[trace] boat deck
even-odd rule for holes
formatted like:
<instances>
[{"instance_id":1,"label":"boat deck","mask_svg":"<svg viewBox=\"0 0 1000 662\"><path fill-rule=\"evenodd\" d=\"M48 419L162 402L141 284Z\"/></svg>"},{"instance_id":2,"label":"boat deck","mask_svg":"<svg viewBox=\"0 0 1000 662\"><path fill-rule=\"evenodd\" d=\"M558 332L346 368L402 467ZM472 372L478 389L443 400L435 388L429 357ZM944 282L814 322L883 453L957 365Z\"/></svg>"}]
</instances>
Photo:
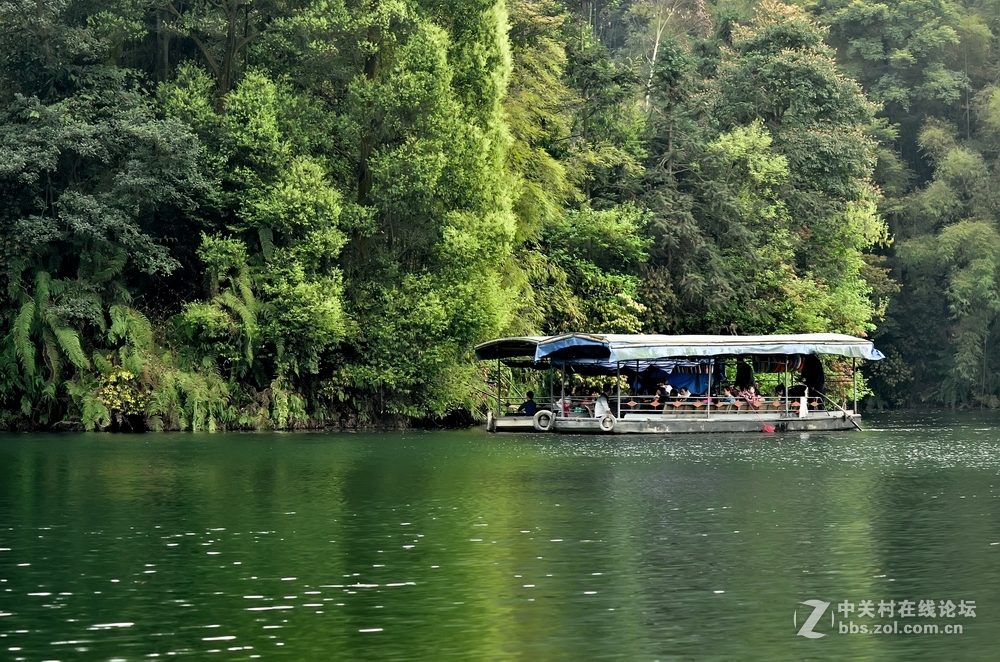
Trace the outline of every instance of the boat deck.
<instances>
[{"instance_id":1,"label":"boat deck","mask_svg":"<svg viewBox=\"0 0 1000 662\"><path fill-rule=\"evenodd\" d=\"M856 429L861 416L850 410L842 411L812 410L804 417L799 417L797 411L786 415L783 411L749 411L745 410L736 413L716 410L695 412L629 412L616 419L614 427L610 432L601 431L599 419L583 416L556 417L551 432L587 434L659 434L715 432L760 432L765 424L773 426L776 431L783 432ZM495 420L495 432L536 432L532 417L522 416L505 416Z\"/></svg>"}]
</instances>

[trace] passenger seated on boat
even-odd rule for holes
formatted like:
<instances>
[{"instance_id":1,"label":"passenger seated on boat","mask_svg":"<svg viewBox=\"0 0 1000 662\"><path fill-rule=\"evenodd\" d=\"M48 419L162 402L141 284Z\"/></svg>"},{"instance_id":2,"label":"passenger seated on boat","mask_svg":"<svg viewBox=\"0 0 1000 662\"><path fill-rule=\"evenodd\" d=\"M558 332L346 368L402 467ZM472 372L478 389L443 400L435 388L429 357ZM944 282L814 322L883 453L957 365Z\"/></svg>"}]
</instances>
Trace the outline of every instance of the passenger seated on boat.
<instances>
[{"instance_id":1,"label":"passenger seated on boat","mask_svg":"<svg viewBox=\"0 0 1000 662\"><path fill-rule=\"evenodd\" d=\"M724 387L722 396L721 401L724 404L734 404L736 401L736 396L734 395L733 388L728 385Z\"/></svg>"},{"instance_id":2,"label":"passenger seated on boat","mask_svg":"<svg viewBox=\"0 0 1000 662\"><path fill-rule=\"evenodd\" d=\"M570 396L564 393L555 403L555 410L558 416L569 417L571 409L571 400Z\"/></svg>"},{"instance_id":3,"label":"passenger seated on boat","mask_svg":"<svg viewBox=\"0 0 1000 662\"><path fill-rule=\"evenodd\" d=\"M669 392L666 385L660 385L656 390L653 400L650 402L649 406L656 411L662 411L666 404L669 398Z\"/></svg>"},{"instance_id":4,"label":"passenger seated on boat","mask_svg":"<svg viewBox=\"0 0 1000 662\"><path fill-rule=\"evenodd\" d=\"M538 409L537 403L533 400L534 396L533 390L526 393L526 401L519 406L516 412L518 414L522 414L533 417Z\"/></svg>"},{"instance_id":5,"label":"passenger seated on boat","mask_svg":"<svg viewBox=\"0 0 1000 662\"><path fill-rule=\"evenodd\" d=\"M572 414L581 414L585 413L589 416L589 411L587 397L587 393L584 387L578 387L572 391L572 395L570 399L570 409Z\"/></svg>"},{"instance_id":6,"label":"passenger seated on boat","mask_svg":"<svg viewBox=\"0 0 1000 662\"><path fill-rule=\"evenodd\" d=\"M774 396L775 400L772 404L775 408L783 407L786 391L784 384L778 384L775 388L774 392Z\"/></svg>"},{"instance_id":7,"label":"passenger seated on boat","mask_svg":"<svg viewBox=\"0 0 1000 662\"><path fill-rule=\"evenodd\" d=\"M599 393L596 389L592 393L592 397L596 397L594 405L594 418L601 419L606 415L612 413L612 411L607 393Z\"/></svg>"},{"instance_id":8,"label":"passenger seated on boat","mask_svg":"<svg viewBox=\"0 0 1000 662\"><path fill-rule=\"evenodd\" d=\"M751 385L740 393L741 397L749 404L755 408L759 407L763 400L763 398L756 393L755 387Z\"/></svg>"},{"instance_id":9,"label":"passenger seated on boat","mask_svg":"<svg viewBox=\"0 0 1000 662\"><path fill-rule=\"evenodd\" d=\"M672 403L675 408L680 407L686 403L690 397L691 393L686 387L682 387L675 398L673 403Z\"/></svg>"}]
</instances>

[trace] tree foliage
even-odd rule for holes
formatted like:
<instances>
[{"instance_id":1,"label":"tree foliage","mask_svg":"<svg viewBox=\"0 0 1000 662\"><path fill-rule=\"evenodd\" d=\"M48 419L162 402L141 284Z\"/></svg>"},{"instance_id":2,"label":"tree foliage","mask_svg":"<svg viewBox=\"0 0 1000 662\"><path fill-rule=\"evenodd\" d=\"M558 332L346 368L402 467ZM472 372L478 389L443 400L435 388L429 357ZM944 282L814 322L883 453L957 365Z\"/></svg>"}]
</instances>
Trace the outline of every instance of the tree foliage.
<instances>
[{"instance_id":1,"label":"tree foliage","mask_svg":"<svg viewBox=\"0 0 1000 662\"><path fill-rule=\"evenodd\" d=\"M1000 94L993 88L990 13L936 1L879 5L822 3L808 6L651 0L564 5L555 0L302 0L294 2L38 0L0 2L0 278L0 411L14 424L124 429L141 424L160 429L276 428L443 418L458 410L476 411L483 396L472 347L496 335L565 332L882 332L895 357L873 382L897 390L913 379L937 381L955 404L995 392L988 350L997 327L994 166L1000 135ZM941 321L949 330L915 340L900 331L919 313ZM934 357L926 371L913 360L915 350Z\"/></svg>"}]
</instances>

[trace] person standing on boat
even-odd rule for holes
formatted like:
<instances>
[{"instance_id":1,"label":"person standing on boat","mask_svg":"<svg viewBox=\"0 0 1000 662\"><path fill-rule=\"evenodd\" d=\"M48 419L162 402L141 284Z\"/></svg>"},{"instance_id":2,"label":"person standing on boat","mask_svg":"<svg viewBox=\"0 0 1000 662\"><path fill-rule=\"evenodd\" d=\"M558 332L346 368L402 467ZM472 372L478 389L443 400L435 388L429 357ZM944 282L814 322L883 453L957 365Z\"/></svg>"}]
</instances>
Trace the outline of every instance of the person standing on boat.
<instances>
[{"instance_id":1,"label":"person standing on boat","mask_svg":"<svg viewBox=\"0 0 1000 662\"><path fill-rule=\"evenodd\" d=\"M516 413L533 417L538 410L537 403L533 400L534 396L533 390L526 393L527 400L519 406Z\"/></svg>"},{"instance_id":2,"label":"person standing on boat","mask_svg":"<svg viewBox=\"0 0 1000 662\"><path fill-rule=\"evenodd\" d=\"M752 387L755 387L755 379L753 369L743 358L738 358L736 368L736 376L734 382L735 387L739 391L746 391Z\"/></svg>"},{"instance_id":3,"label":"person standing on boat","mask_svg":"<svg viewBox=\"0 0 1000 662\"><path fill-rule=\"evenodd\" d=\"M801 372L802 380L809 392L821 395L825 393L825 376L823 364L819 357L815 355L810 354L805 356L803 367Z\"/></svg>"}]
</instances>

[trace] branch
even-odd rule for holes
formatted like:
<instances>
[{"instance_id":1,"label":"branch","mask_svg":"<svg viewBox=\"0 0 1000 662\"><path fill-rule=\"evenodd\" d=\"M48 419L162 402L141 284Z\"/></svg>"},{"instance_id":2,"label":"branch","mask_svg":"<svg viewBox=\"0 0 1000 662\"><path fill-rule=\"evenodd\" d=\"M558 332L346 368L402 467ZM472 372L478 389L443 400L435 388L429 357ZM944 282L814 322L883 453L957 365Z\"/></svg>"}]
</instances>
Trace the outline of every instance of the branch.
<instances>
[{"instance_id":1,"label":"branch","mask_svg":"<svg viewBox=\"0 0 1000 662\"><path fill-rule=\"evenodd\" d=\"M234 52L237 53L241 51L245 46L254 40L263 33L266 29L261 31L255 32L243 38L236 46Z\"/></svg>"},{"instance_id":2,"label":"branch","mask_svg":"<svg viewBox=\"0 0 1000 662\"><path fill-rule=\"evenodd\" d=\"M201 50L217 79L220 75L218 64L204 43L190 30L184 31L171 26L168 22L164 22L168 29L178 35L191 38ZM165 0L167 1L161 6L175 16L178 21L183 22L184 18L182 14L178 11L171 0Z\"/></svg>"}]
</instances>

